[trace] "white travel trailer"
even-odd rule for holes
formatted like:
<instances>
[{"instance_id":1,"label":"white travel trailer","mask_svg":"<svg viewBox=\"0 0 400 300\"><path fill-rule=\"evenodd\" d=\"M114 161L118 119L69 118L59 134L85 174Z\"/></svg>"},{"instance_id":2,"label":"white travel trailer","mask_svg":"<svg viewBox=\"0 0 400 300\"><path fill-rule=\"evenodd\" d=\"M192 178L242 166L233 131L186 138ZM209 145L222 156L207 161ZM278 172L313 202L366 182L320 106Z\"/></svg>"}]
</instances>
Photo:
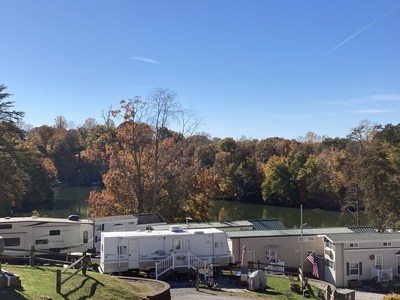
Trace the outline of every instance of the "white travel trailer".
<instances>
[{"instance_id":1,"label":"white travel trailer","mask_svg":"<svg viewBox=\"0 0 400 300\"><path fill-rule=\"evenodd\" d=\"M129 231L146 230L149 225L161 225L166 224L164 218L160 215L156 213L142 213L144 214L130 215L124 215L112 216L93 218L95 231L94 232L94 252L98 255L100 251L101 239L101 232L114 232Z\"/></svg>"},{"instance_id":2,"label":"white travel trailer","mask_svg":"<svg viewBox=\"0 0 400 300\"><path fill-rule=\"evenodd\" d=\"M49 256L66 255L75 252L82 252L89 251L93 246L93 221L86 219L80 219L76 216L71 216L67 219L32 217L12 217L0 218L0 236L2 236L4 241L4 251L3 255L12 256L26 256L30 254L33 245L37 256Z\"/></svg>"},{"instance_id":3,"label":"white travel trailer","mask_svg":"<svg viewBox=\"0 0 400 300\"><path fill-rule=\"evenodd\" d=\"M232 256L228 246L226 233L214 228L202 229L184 229L180 226L171 226L170 230L166 231L122 232L102 233L101 238L101 249L100 262L101 270L105 273L124 272L134 270L138 270L147 272L149 278L157 278L162 274L172 269L185 268L206 268L212 263L214 267L227 266L232 260Z\"/></svg>"}]
</instances>

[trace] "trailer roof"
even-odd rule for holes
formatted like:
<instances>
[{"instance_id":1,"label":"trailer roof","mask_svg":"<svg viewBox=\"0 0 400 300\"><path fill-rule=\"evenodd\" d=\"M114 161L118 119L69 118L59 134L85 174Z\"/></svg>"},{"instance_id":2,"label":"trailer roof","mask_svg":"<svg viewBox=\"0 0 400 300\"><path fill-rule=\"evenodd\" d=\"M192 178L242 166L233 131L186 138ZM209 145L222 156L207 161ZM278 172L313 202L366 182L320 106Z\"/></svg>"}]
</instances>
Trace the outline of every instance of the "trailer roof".
<instances>
[{"instance_id":1,"label":"trailer roof","mask_svg":"<svg viewBox=\"0 0 400 300\"><path fill-rule=\"evenodd\" d=\"M89 219L80 219L80 218L76 221L67 219L59 218L36 217L35 217L7 217L3 218L0 218L0 223L12 223L27 222L31 222L52 223L75 223L73 224L80 223L84 223L93 224L93 220Z\"/></svg>"},{"instance_id":2,"label":"trailer roof","mask_svg":"<svg viewBox=\"0 0 400 300\"><path fill-rule=\"evenodd\" d=\"M235 228L239 227L240 228L247 227L251 230L253 228L253 224L251 222L247 221L222 221L218 222L190 222L186 225L187 224L182 223L174 224L173 225L181 226L185 229L188 225L188 229L195 229L216 228ZM157 225L151 225L151 229L159 231L164 230L168 230L169 228L172 224L161 224Z\"/></svg>"},{"instance_id":3,"label":"trailer roof","mask_svg":"<svg viewBox=\"0 0 400 300\"><path fill-rule=\"evenodd\" d=\"M118 215L116 216L111 216L99 217L91 218L96 222L109 222L113 221L130 220L137 220L138 218L134 215Z\"/></svg>"},{"instance_id":4,"label":"trailer roof","mask_svg":"<svg viewBox=\"0 0 400 300\"><path fill-rule=\"evenodd\" d=\"M310 235L320 235L334 233L353 233L355 232L346 227L333 227L329 228L304 228L302 232L301 229L296 229L274 230L265 230L243 231L226 232L227 236L232 239L233 238L250 238L271 237L275 237L282 236L280 237L295 236L299 236L302 234L305 236Z\"/></svg>"},{"instance_id":5,"label":"trailer roof","mask_svg":"<svg viewBox=\"0 0 400 300\"><path fill-rule=\"evenodd\" d=\"M165 223L164 219L160 214L156 213L145 213L141 214L119 215L111 216L99 217L91 218L97 223L105 222L122 221L124 220L129 221L137 221L137 224L148 224L161 223Z\"/></svg>"},{"instance_id":6,"label":"trailer roof","mask_svg":"<svg viewBox=\"0 0 400 300\"><path fill-rule=\"evenodd\" d=\"M222 233L224 232L220 230L215 228L207 228L203 229L184 229L180 231L163 230L159 231L149 231L151 230L143 231L131 231L109 232L102 232L101 235L105 237L133 237L156 236L171 236L188 235L205 234Z\"/></svg>"},{"instance_id":7,"label":"trailer roof","mask_svg":"<svg viewBox=\"0 0 400 300\"><path fill-rule=\"evenodd\" d=\"M325 234L324 236L326 237L334 243L356 242L389 241L399 241L400 239L400 233L382 233L376 232L374 233L364 233L342 234Z\"/></svg>"}]
</instances>

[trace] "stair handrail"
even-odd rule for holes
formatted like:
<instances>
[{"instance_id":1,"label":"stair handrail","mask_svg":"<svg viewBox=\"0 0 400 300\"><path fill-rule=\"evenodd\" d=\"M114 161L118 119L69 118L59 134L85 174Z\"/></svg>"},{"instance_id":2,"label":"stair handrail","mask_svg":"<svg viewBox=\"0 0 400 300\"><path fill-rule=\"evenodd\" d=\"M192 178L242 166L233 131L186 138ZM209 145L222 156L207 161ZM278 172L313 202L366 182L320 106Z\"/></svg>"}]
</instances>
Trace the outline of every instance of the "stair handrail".
<instances>
[{"instance_id":1,"label":"stair handrail","mask_svg":"<svg viewBox=\"0 0 400 300\"><path fill-rule=\"evenodd\" d=\"M173 253L166 258L158 262L156 262L155 266L156 280L162 275L172 269L184 267L194 269L194 270L199 269L207 269L207 263L203 260L190 253L190 250L186 253Z\"/></svg>"},{"instance_id":2,"label":"stair handrail","mask_svg":"<svg viewBox=\"0 0 400 300\"><path fill-rule=\"evenodd\" d=\"M171 255L160 261L155 263L155 270L156 274L155 279L158 280L159 276L160 276L168 271L174 267L174 263L175 259L174 253L171 254Z\"/></svg>"}]
</instances>

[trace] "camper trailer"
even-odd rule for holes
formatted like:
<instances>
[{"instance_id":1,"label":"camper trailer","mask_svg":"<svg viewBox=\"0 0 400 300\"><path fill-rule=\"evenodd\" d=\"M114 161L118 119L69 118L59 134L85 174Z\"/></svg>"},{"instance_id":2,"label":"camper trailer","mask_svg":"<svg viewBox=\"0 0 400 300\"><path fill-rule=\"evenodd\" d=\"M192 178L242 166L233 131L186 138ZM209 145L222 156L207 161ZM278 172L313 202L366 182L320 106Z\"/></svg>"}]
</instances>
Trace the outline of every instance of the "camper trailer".
<instances>
[{"instance_id":1,"label":"camper trailer","mask_svg":"<svg viewBox=\"0 0 400 300\"><path fill-rule=\"evenodd\" d=\"M49 256L66 255L75 252L80 252L89 251L93 246L93 221L86 219L79 219L79 217L74 215L66 219L51 218L29 217L12 217L0 218L0 234L3 238L4 244L4 251L3 255L10 256L26 256L30 254L33 245L37 256Z\"/></svg>"},{"instance_id":2,"label":"camper trailer","mask_svg":"<svg viewBox=\"0 0 400 300\"><path fill-rule=\"evenodd\" d=\"M146 230L149 225L161 225L166 224L164 218L160 215L156 213L142 213L144 214L130 215L122 215L93 218L95 231L94 232L94 251L97 255L100 253L101 235L102 232L113 232Z\"/></svg>"},{"instance_id":3,"label":"camper trailer","mask_svg":"<svg viewBox=\"0 0 400 300\"><path fill-rule=\"evenodd\" d=\"M201 229L185 229L180 226L171 226L170 230L164 231L124 232L116 232L102 233L101 238L101 249L100 262L101 270L105 273L111 273L124 272L134 270L138 270L147 272L149 278L156 278L169 270L181 267L189 268L203 268L208 267L211 263L215 267L226 266L233 260L227 244L227 237L225 233L215 228Z\"/></svg>"}]
</instances>

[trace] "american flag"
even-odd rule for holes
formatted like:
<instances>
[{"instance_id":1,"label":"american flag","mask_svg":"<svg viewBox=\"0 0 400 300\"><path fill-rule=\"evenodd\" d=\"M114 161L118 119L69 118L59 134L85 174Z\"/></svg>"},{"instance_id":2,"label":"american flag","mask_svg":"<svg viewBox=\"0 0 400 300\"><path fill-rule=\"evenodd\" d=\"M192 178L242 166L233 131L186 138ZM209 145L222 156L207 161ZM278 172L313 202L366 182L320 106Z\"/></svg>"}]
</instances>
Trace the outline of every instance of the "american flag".
<instances>
[{"instance_id":1,"label":"american flag","mask_svg":"<svg viewBox=\"0 0 400 300\"><path fill-rule=\"evenodd\" d=\"M307 260L311 262L313 266L312 274L317 278L319 278L319 276L318 265L317 265L314 252L311 253L311 254L307 256Z\"/></svg>"}]
</instances>

